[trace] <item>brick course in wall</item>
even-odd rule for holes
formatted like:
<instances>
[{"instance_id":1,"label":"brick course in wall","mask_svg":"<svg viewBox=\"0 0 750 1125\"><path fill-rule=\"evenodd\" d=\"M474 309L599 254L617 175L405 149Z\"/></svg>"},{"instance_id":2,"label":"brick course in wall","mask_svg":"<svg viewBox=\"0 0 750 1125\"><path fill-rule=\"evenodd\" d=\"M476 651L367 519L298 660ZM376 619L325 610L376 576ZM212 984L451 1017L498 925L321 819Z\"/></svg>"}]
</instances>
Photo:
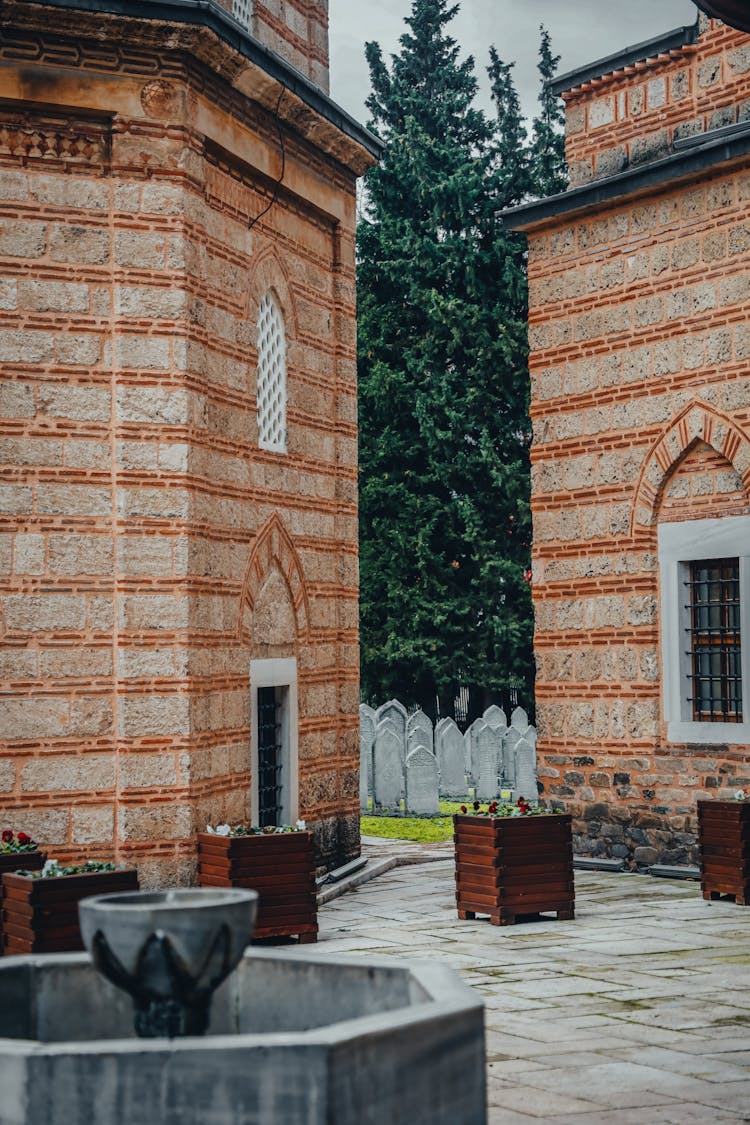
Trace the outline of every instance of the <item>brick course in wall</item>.
<instances>
[{"instance_id":1,"label":"brick course in wall","mask_svg":"<svg viewBox=\"0 0 750 1125\"><path fill-rule=\"evenodd\" d=\"M693 174L618 189L591 201L560 198L554 206L531 205L507 216L508 223L528 232L533 441L534 592L540 778L545 796L573 814L578 851L627 857L636 862L696 862L696 798L750 785L750 746L687 744L669 742L662 704L662 650L659 622L658 526L671 522L744 516L750 513L750 333L747 322L750 286L750 159L716 160ZM597 78L566 93L568 152L575 184L622 170L636 161L670 155L675 137L746 119L750 102L750 37L701 17L698 32L684 48ZM624 153L622 167L613 167L612 151Z\"/></svg>"},{"instance_id":2,"label":"brick course in wall","mask_svg":"<svg viewBox=\"0 0 750 1125\"><path fill-rule=\"evenodd\" d=\"M354 259L355 179L374 159L366 139L342 135L334 116L325 120L212 33L176 28L166 49L152 21L55 10L21 4L8 7L0 40L0 799L4 823L32 834L52 856L136 861L144 885L193 879L196 832L210 822L245 820L250 811L249 661L273 656L296 657L299 677L299 813L315 831L320 863L331 865L358 853L358 657ZM259 450L256 411L257 316L260 299L271 289L284 316L288 368L287 453ZM321 22L325 4L285 5ZM309 58L324 59L322 32Z\"/></svg>"}]
</instances>

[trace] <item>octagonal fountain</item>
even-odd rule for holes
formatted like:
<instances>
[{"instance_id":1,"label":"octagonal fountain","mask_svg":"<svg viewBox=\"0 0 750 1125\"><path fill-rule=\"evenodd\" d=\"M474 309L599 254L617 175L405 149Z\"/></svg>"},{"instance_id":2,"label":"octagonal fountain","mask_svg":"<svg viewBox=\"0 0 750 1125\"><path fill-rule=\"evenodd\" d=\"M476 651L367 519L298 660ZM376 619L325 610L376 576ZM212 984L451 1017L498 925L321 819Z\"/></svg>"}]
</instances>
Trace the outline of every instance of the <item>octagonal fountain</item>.
<instances>
[{"instance_id":1,"label":"octagonal fountain","mask_svg":"<svg viewBox=\"0 0 750 1125\"><path fill-rule=\"evenodd\" d=\"M223 897L244 892L184 891L103 896L82 909L82 932L97 964L119 987L104 977L86 953L0 958L0 1125L355 1125L457 1125L486 1125L483 1003L450 969L432 962L328 956L292 947L280 950L251 947L240 955L249 929L247 907Z\"/></svg>"}]
</instances>

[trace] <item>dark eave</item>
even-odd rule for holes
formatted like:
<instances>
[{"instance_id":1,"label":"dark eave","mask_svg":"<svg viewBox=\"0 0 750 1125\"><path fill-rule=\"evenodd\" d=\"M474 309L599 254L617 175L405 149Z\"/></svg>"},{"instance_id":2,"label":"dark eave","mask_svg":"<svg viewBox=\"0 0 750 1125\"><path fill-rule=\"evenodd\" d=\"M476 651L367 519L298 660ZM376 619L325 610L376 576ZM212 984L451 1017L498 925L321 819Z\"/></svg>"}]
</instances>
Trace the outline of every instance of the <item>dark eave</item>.
<instances>
[{"instance_id":1,"label":"dark eave","mask_svg":"<svg viewBox=\"0 0 750 1125\"><path fill-rule=\"evenodd\" d=\"M613 176L576 187L558 195L498 212L505 226L513 230L527 230L551 220L587 212L596 207L611 204L683 180L690 180L721 165L744 160L750 155L750 122L727 134L727 130L717 130L717 137L707 133L701 144L698 138L691 138L690 145L666 157L628 170Z\"/></svg>"},{"instance_id":2,"label":"dark eave","mask_svg":"<svg viewBox=\"0 0 750 1125\"><path fill-rule=\"evenodd\" d=\"M382 142L333 101L319 88L294 67L243 29L226 11L208 0L85 0L26 0L30 5L117 16L139 20L150 20L206 28L250 63L260 68L274 80L282 84L312 110L365 150L375 159L379 159L383 150Z\"/></svg>"},{"instance_id":3,"label":"dark eave","mask_svg":"<svg viewBox=\"0 0 750 1125\"><path fill-rule=\"evenodd\" d=\"M699 8L712 18L716 18L733 27L746 32L750 32L750 6L746 0L695 0Z\"/></svg>"},{"instance_id":4,"label":"dark eave","mask_svg":"<svg viewBox=\"0 0 750 1125\"><path fill-rule=\"evenodd\" d=\"M612 74L634 64L690 45L696 42L698 35L698 27L697 23L678 28L661 35L626 48L622 51L602 58L583 67L559 76L547 83L547 88L556 96L596 79Z\"/></svg>"}]
</instances>

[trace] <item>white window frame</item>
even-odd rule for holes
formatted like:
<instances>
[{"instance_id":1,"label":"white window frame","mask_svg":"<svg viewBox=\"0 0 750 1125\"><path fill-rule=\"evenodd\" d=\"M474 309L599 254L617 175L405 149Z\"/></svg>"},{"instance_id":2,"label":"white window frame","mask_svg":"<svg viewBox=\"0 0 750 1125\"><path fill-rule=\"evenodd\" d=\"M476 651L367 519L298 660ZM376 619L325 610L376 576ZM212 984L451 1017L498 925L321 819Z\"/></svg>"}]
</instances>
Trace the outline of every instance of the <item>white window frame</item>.
<instances>
[{"instance_id":1,"label":"white window frame","mask_svg":"<svg viewBox=\"0 0 750 1125\"><path fill-rule=\"evenodd\" d=\"M662 685L664 714L669 742L685 743L750 745L750 516L729 517L661 524L658 529L658 543L661 595ZM688 697L691 671L686 634L689 627L689 611L685 609L686 596L685 587L691 562L715 558L738 558L740 578L740 615L743 723L695 721L692 717L692 707Z\"/></svg>"},{"instance_id":2,"label":"white window frame","mask_svg":"<svg viewBox=\"0 0 750 1125\"><path fill-rule=\"evenodd\" d=\"M259 820L258 766L258 722L257 689L267 687L272 687L285 690L280 711L282 758L282 792L281 819L283 824L294 825L299 817L298 699L297 662L295 658L273 658L250 661L251 725L251 823L257 827Z\"/></svg>"}]
</instances>

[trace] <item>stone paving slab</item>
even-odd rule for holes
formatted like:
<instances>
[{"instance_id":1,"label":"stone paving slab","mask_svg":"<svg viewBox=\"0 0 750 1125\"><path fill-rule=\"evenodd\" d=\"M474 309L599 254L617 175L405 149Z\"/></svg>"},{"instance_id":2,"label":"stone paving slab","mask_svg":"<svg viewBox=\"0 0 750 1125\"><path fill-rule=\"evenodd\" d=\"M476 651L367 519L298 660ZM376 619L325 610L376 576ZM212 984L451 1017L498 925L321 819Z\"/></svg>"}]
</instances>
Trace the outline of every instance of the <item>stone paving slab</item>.
<instances>
[{"instance_id":1,"label":"stone paving slab","mask_svg":"<svg viewBox=\"0 0 750 1125\"><path fill-rule=\"evenodd\" d=\"M750 910L729 902L705 902L696 883L657 880L645 875L576 871L576 920L541 919L509 927L492 927L485 918L462 922L456 916L452 853L432 847L429 864L401 865L319 909L319 949L339 954L437 958L455 968L486 1002L489 1125L524 1125L545 1120L561 1125L705 1125L750 1120Z\"/></svg>"}]
</instances>

